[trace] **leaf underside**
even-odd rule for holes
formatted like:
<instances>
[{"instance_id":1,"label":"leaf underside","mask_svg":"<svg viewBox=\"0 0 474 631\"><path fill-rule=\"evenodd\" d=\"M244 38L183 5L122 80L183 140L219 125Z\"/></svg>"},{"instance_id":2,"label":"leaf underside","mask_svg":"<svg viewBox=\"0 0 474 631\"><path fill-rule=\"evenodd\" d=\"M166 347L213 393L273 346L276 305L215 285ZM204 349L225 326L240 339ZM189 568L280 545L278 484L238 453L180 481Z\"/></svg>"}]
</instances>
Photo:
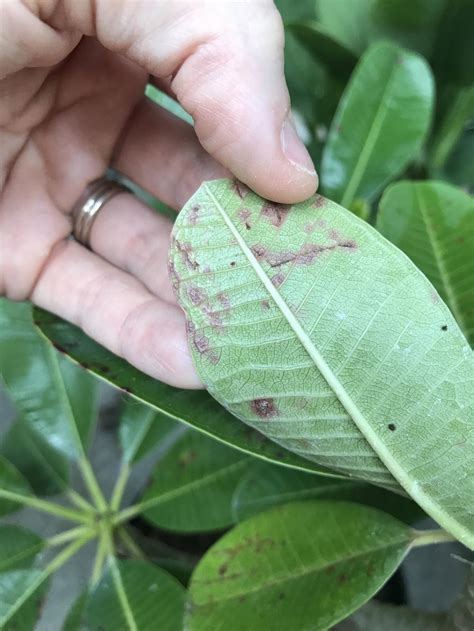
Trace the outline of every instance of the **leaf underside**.
<instances>
[{"instance_id":1,"label":"leaf underside","mask_svg":"<svg viewBox=\"0 0 474 631\"><path fill-rule=\"evenodd\" d=\"M336 204L318 196L292 208L266 202L238 183L223 180L205 183L180 214L173 230L170 270L179 301L187 314L189 339L195 365L210 393L236 416L285 447L320 464L389 488L401 486L437 521L465 543L474 548L473 483L473 353L451 313L424 275L396 248L366 224Z\"/></svg>"}]
</instances>

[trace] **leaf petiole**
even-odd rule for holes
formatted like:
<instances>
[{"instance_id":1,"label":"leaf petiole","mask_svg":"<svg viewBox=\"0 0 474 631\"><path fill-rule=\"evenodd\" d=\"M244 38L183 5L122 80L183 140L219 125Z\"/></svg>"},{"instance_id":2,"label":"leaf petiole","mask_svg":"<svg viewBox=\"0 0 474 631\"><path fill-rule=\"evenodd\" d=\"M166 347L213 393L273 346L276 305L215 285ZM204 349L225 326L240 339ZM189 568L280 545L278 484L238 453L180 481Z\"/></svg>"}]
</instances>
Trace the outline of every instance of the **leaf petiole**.
<instances>
[{"instance_id":1,"label":"leaf petiole","mask_svg":"<svg viewBox=\"0 0 474 631\"><path fill-rule=\"evenodd\" d=\"M99 511L104 512L109 508L89 462L86 457L82 457L78 460L78 464L85 483L92 499L96 507Z\"/></svg>"},{"instance_id":2,"label":"leaf petiole","mask_svg":"<svg viewBox=\"0 0 474 631\"><path fill-rule=\"evenodd\" d=\"M49 501L1 489L0 490L0 498L2 498L40 511L45 512L70 521L82 523L87 525L91 523L90 516L73 509L68 508Z\"/></svg>"},{"instance_id":3,"label":"leaf petiole","mask_svg":"<svg viewBox=\"0 0 474 631\"><path fill-rule=\"evenodd\" d=\"M442 529L437 529L435 530L420 531L414 530L414 537L412 542L411 547L421 547L427 545L445 543L457 541L458 540L446 531Z\"/></svg>"},{"instance_id":4,"label":"leaf petiole","mask_svg":"<svg viewBox=\"0 0 474 631\"><path fill-rule=\"evenodd\" d=\"M119 510L124 491L129 478L130 472L130 468L127 463L123 463L120 469L115 486L113 490L110 505L111 510L115 512Z\"/></svg>"},{"instance_id":5,"label":"leaf petiole","mask_svg":"<svg viewBox=\"0 0 474 631\"><path fill-rule=\"evenodd\" d=\"M88 535L92 537L96 536L96 532L89 527L85 526L78 526L80 527L73 528L53 536L47 539L46 543L48 547L53 547L61 545Z\"/></svg>"}]
</instances>

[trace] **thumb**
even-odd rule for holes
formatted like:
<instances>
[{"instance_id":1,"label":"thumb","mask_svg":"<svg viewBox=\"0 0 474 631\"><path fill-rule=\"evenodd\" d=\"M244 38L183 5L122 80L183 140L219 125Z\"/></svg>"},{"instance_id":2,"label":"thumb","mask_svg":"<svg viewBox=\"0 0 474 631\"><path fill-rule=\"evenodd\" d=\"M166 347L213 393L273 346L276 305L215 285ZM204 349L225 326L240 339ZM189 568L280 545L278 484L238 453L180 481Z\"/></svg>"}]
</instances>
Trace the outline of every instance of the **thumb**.
<instances>
[{"instance_id":1,"label":"thumb","mask_svg":"<svg viewBox=\"0 0 474 631\"><path fill-rule=\"evenodd\" d=\"M194 117L196 134L205 149L240 179L264 197L280 202L291 203L305 199L316 191L318 180L311 158L297 134L290 115L290 102L283 71L283 55L284 35L280 16L271 2L249 4L232 2L232 10L227 12L218 36L200 45L181 65L175 75L171 86L181 104Z\"/></svg>"},{"instance_id":2,"label":"thumb","mask_svg":"<svg viewBox=\"0 0 474 631\"><path fill-rule=\"evenodd\" d=\"M70 12L68 21L85 33L96 35L103 45L124 55L140 65L157 78L171 78L171 88L182 105L194 117L196 134L205 149L236 176L264 197L283 203L293 203L307 198L317 189L318 179L308 152L298 137L290 117L290 102L283 71L284 34L280 15L271 0L255 0L244 2L202 0L154 2L143 0L122 0L113 3L108 0L96 0L92 3L77 3L66 0ZM88 15L78 15L79 7L93 4L95 10Z\"/></svg>"}]
</instances>

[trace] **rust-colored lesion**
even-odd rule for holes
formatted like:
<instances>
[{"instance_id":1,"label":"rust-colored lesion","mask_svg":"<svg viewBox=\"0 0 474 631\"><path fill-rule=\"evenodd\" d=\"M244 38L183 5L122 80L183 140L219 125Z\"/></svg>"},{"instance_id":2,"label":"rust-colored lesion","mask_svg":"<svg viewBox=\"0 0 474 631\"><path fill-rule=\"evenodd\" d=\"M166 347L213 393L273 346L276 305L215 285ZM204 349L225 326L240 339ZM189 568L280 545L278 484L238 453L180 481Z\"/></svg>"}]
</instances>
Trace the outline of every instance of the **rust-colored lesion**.
<instances>
[{"instance_id":1,"label":"rust-colored lesion","mask_svg":"<svg viewBox=\"0 0 474 631\"><path fill-rule=\"evenodd\" d=\"M291 208L292 207L288 205L275 203L266 201L262 207L260 214L260 216L268 220L274 227L279 228L284 224L288 217Z\"/></svg>"},{"instance_id":2,"label":"rust-colored lesion","mask_svg":"<svg viewBox=\"0 0 474 631\"><path fill-rule=\"evenodd\" d=\"M266 419L272 418L278 415L278 410L273 398L262 398L253 400L250 405L252 412L261 418Z\"/></svg>"}]
</instances>

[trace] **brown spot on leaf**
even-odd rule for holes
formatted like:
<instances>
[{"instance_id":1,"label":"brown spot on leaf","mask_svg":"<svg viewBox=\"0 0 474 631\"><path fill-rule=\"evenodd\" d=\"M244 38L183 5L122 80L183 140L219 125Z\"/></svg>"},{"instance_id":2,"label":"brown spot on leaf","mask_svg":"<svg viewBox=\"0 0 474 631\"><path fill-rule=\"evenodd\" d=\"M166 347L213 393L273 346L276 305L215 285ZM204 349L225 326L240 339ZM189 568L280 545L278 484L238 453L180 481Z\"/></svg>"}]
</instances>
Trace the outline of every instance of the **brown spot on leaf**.
<instances>
[{"instance_id":1,"label":"brown spot on leaf","mask_svg":"<svg viewBox=\"0 0 474 631\"><path fill-rule=\"evenodd\" d=\"M199 214L200 206L196 203L191 209L188 216L189 222L193 226L197 224L199 218Z\"/></svg>"},{"instance_id":2,"label":"brown spot on leaf","mask_svg":"<svg viewBox=\"0 0 474 631\"><path fill-rule=\"evenodd\" d=\"M228 295L223 292L220 292L217 296L217 298L220 303L224 308L225 309L229 309L230 307L230 299Z\"/></svg>"},{"instance_id":3,"label":"brown spot on leaf","mask_svg":"<svg viewBox=\"0 0 474 631\"><path fill-rule=\"evenodd\" d=\"M317 194L315 196L314 202L314 206L317 208L323 207L325 204L325 199L321 196ZM319 221L323 221L325 220L321 220ZM326 223L325 221L324 224Z\"/></svg>"},{"instance_id":4,"label":"brown spot on leaf","mask_svg":"<svg viewBox=\"0 0 474 631\"><path fill-rule=\"evenodd\" d=\"M389 423L387 426L390 432L391 430L392 432L396 430L396 425L393 423Z\"/></svg>"},{"instance_id":5,"label":"brown spot on leaf","mask_svg":"<svg viewBox=\"0 0 474 631\"><path fill-rule=\"evenodd\" d=\"M348 581L348 577L347 575L343 573L344 574L339 575L337 579L338 583L343 584L344 584Z\"/></svg>"},{"instance_id":6,"label":"brown spot on leaf","mask_svg":"<svg viewBox=\"0 0 474 631\"><path fill-rule=\"evenodd\" d=\"M194 344L198 352L202 354L203 353L207 352L209 349L209 339L203 334L198 332L194 334Z\"/></svg>"},{"instance_id":7,"label":"brown spot on leaf","mask_svg":"<svg viewBox=\"0 0 474 631\"><path fill-rule=\"evenodd\" d=\"M170 259L168 262L168 270L171 283L174 289L178 291L180 283L180 278L177 272L173 261Z\"/></svg>"},{"instance_id":8,"label":"brown spot on leaf","mask_svg":"<svg viewBox=\"0 0 474 631\"><path fill-rule=\"evenodd\" d=\"M305 233L310 234L311 234L315 231L316 227L316 223L314 222L310 222L306 224L304 228Z\"/></svg>"},{"instance_id":9,"label":"brown spot on leaf","mask_svg":"<svg viewBox=\"0 0 474 631\"><path fill-rule=\"evenodd\" d=\"M206 296L205 292L201 288L191 285L187 289L187 293L193 305L199 305L205 300Z\"/></svg>"},{"instance_id":10,"label":"brown spot on leaf","mask_svg":"<svg viewBox=\"0 0 474 631\"><path fill-rule=\"evenodd\" d=\"M218 571L219 575L222 576L226 573L228 569L228 565L227 563L223 563L223 564L219 566Z\"/></svg>"},{"instance_id":11,"label":"brown spot on leaf","mask_svg":"<svg viewBox=\"0 0 474 631\"><path fill-rule=\"evenodd\" d=\"M283 225L287 218L291 207L287 205L269 202L265 202L263 206L261 211L260 216L266 218L274 227L279 228Z\"/></svg>"},{"instance_id":12,"label":"brown spot on leaf","mask_svg":"<svg viewBox=\"0 0 474 631\"><path fill-rule=\"evenodd\" d=\"M329 565L329 566L325 568L324 573L325 571L325 574L329 575L333 573L334 573L335 569L334 565Z\"/></svg>"},{"instance_id":13,"label":"brown spot on leaf","mask_svg":"<svg viewBox=\"0 0 474 631\"><path fill-rule=\"evenodd\" d=\"M272 276L270 280L275 287L279 287L283 283L285 278L284 276L285 275L280 272Z\"/></svg>"},{"instance_id":14,"label":"brown spot on leaf","mask_svg":"<svg viewBox=\"0 0 474 631\"><path fill-rule=\"evenodd\" d=\"M192 463L197 459L198 455L196 451L192 449L188 449L180 454L178 458L178 464L183 467L185 467Z\"/></svg>"},{"instance_id":15,"label":"brown spot on leaf","mask_svg":"<svg viewBox=\"0 0 474 631\"><path fill-rule=\"evenodd\" d=\"M267 250L263 245L259 244L256 244L250 247L251 251L257 259L261 259L262 258L266 255L267 251Z\"/></svg>"},{"instance_id":16,"label":"brown spot on leaf","mask_svg":"<svg viewBox=\"0 0 474 631\"><path fill-rule=\"evenodd\" d=\"M237 264L236 263L235 261L231 261L230 264L231 267L233 267Z\"/></svg>"},{"instance_id":17,"label":"brown spot on leaf","mask_svg":"<svg viewBox=\"0 0 474 631\"><path fill-rule=\"evenodd\" d=\"M234 190L241 199L245 199L245 198L248 194L250 189L244 184L241 182L237 180L235 180L233 188Z\"/></svg>"},{"instance_id":18,"label":"brown spot on leaf","mask_svg":"<svg viewBox=\"0 0 474 631\"><path fill-rule=\"evenodd\" d=\"M251 211L247 209L244 208L239 211L238 216L239 218L245 226L246 230L250 230L251 226L250 219L251 215Z\"/></svg>"},{"instance_id":19,"label":"brown spot on leaf","mask_svg":"<svg viewBox=\"0 0 474 631\"><path fill-rule=\"evenodd\" d=\"M445 324L446 325L442 325L441 328L442 331L446 331L448 330L448 326Z\"/></svg>"},{"instance_id":20,"label":"brown spot on leaf","mask_svg":"<svg viewBox=\"0 0 474 631\"><path fill-rule=\"evenodd\" d=\"M267 310L270 309L270 304L268 300L264 300L261 302L262 308Z\"/></svg>"},{"instance_id":21,"label":"brown spot on leaf","mask_svg":"<svg viewBox=\"0 0 474 631\"><path fill-rule=\"evenodd\" d=\"M265 398L261 399L256 399L251 402L251 410L261 418L267 419L276 416L278 412L273 399L271 398Z\"/></svg>"},{"instance_id":22,"label":"brown spot on leaf","mask_svg":"<svg viewBox=\"0 0 474 631\"><path fill-rule=\"evenodd\" d=\"M176 247L180 253L184 262L186 266L190 270L194 270L198 269L199 265L192 256L192 252L193 252L191 244L188 242L182 243L176 239Z\"/></svg>"}]
</instances>

